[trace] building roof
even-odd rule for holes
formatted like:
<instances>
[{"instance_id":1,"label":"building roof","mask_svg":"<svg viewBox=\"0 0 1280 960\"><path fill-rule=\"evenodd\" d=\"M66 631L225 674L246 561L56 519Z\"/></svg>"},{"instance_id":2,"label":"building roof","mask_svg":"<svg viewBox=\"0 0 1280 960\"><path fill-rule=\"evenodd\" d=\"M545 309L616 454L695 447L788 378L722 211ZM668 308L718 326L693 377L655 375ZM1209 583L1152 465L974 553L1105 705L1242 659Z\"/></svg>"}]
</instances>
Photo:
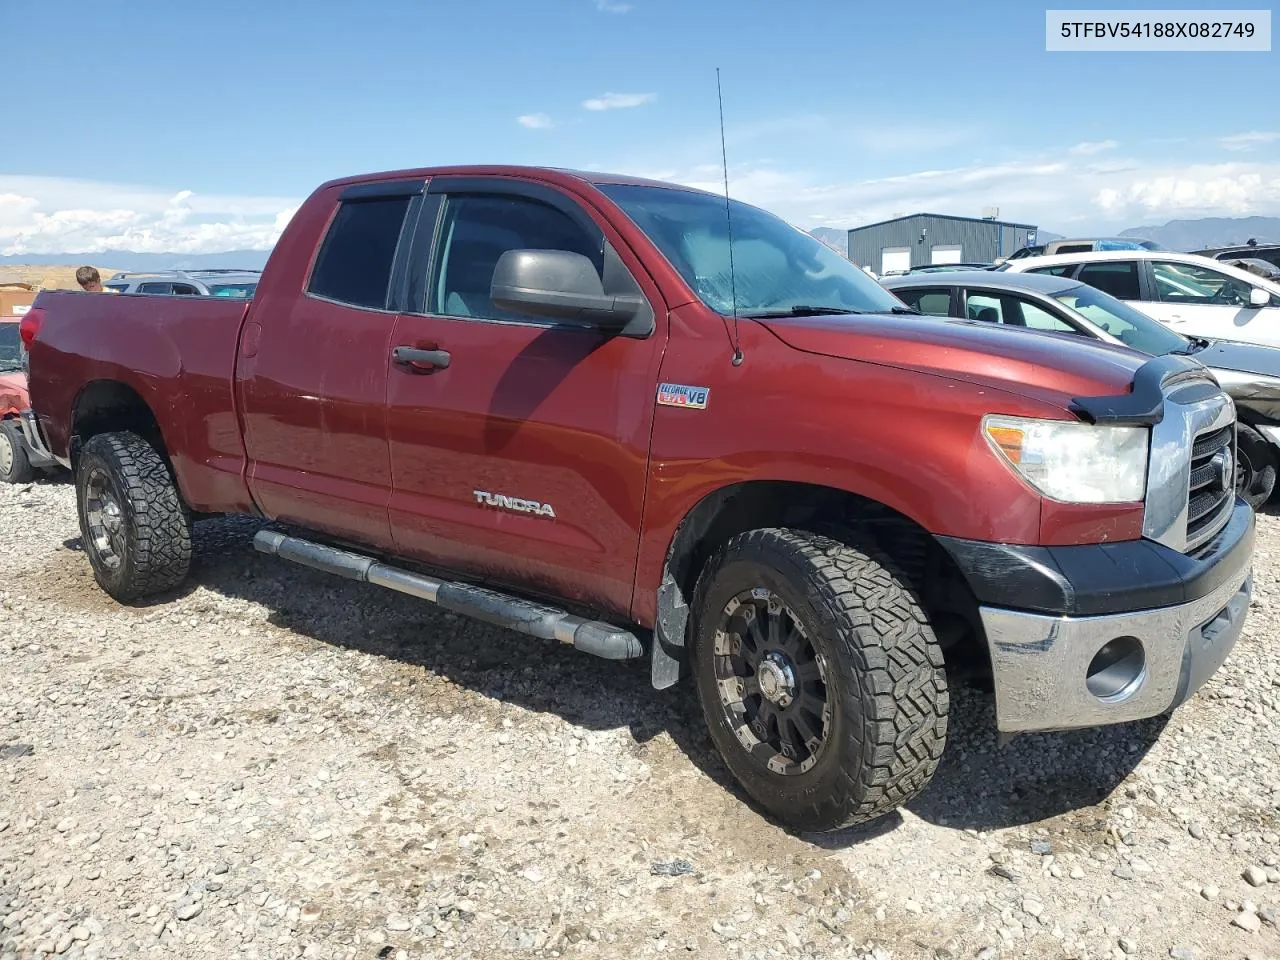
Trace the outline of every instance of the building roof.
<instances>
[{"instance_id":1,"label":"building roof","mask_svg":"<svg viewBox=\"0 0 1280 960\"><path fill-rule=\"evenodd\" d=\"M1001 226L1033 230L1039 229L1036 225L990 219L927 213L922 212L893 218L853 228L847 231L851 234L855 232L894 223L923 217L946 220L981 223L987 223Z\"/></svg>"}]
</instances>

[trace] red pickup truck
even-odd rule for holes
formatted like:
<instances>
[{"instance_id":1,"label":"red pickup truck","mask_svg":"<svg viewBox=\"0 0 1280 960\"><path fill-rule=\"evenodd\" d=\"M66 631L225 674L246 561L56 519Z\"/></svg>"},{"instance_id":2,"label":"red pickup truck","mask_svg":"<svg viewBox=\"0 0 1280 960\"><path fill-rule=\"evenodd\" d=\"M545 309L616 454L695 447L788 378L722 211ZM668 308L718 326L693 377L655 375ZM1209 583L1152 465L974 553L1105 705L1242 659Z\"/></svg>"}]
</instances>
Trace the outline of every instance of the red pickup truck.
<instances>
[{"instance_id":1,"label":"red pickup truck","mask_svg":"<svg viewBox=\"0 0 1280 960\"><path fill-rule=\"evenodd\" d=\"M1251 592L1254 515L1233 493L1234 407L1206 369L1187 357L1155 358L1055 334L1009 338L978 323L918 316L836 252L761 210L708 193L631 178L514 166L412 170L338 180L319 187L284 230L251 304L215 298L42 293L27 319L34 436L75 473L84 545L99 584L120 602L168 590L187 576L193 518L248 513L279 522L254 538L259 550L613 659L647 657L658 688L691 674L715 743L748 792L770 813L799 828L828 829L876 817L908 801L930 781L947 737L948 663L977 662L991 669L1001 733L1076 728L1158 715L1181 704L1219 667L1239 635Z\"/></svg>"}]
</instances>

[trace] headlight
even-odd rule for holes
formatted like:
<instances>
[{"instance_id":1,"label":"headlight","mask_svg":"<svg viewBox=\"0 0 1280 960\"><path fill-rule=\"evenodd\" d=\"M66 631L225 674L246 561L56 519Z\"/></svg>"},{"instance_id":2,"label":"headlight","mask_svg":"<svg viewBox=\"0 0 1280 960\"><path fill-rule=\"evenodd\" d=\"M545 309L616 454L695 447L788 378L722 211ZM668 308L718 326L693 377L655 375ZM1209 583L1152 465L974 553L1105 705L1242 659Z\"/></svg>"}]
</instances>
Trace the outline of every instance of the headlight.
<instances>
[{"instance_id":1,"label":"headlight","mask_svg":"<svg viewBox=\"0 0 1280 960\"><path fill-rule=\"evenodd\" d=\"M1142 501L1145 492L1150 431L1144 427L1099 426L1069 421L1043 420L1003 416L986 416L983 421L984 434L996 453L1044 495L1058 501L1078 503L1113 503Z\"/></svg>"}]
</instances>

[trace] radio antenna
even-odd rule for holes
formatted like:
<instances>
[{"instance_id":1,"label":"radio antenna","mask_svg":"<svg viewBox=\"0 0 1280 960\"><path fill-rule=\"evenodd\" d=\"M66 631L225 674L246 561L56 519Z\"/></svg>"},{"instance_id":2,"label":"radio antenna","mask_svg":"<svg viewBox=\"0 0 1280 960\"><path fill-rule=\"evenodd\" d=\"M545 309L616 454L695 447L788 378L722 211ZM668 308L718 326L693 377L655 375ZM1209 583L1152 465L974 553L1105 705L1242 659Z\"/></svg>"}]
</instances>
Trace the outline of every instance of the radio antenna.
<instances>
[{"instance_id":1,"label":"radio antenna","mask_svg":"<svg viewBox=\"0 0 1280 960\"><path fill-rule=\"evenodd\" d=\"M743 362L736 295L736 276L734 262L732 222L729 188L723 107L723 100L720 77L720 68L716 67L716 74L724 184L725 207L728 236L729 263L733 321L733 329L731 340L733 351L732 364L737 367Z\"/></svg>"}]
</instances>

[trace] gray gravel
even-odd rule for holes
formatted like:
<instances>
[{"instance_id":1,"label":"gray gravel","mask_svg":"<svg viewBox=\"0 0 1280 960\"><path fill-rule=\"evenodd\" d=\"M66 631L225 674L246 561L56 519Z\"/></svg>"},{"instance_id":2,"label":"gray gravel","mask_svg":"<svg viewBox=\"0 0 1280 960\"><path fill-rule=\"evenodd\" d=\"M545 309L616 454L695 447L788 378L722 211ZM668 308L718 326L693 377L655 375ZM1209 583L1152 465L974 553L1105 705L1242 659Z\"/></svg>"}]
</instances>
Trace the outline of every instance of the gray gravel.
<instances>
[{"instance_id":1,"label":"gray gravel","mask_svg":"<svg viewBox=\"0 0 1280 960\"><path fill-rule=\"evenodd\" d=\"M121 608L96 589L78 544L71 486L52 481L0 490L0 807L0 958L331 958L652 957L1013 958L1280 958L1280 650L1274 637L1280 601L1280 517L1260 517L1256 600L1242 640L1222 672L1173 718L996 745L990 694L968 687L956 690L949 752L930 790L908 809L869 828L820 837L794 836L763 819L740 798L710 747L690 690L652 692L642 664L615 665L444 614L423 604L263 558L250 549L253 521L208 521L197 526L197 562L191 587L155 605Z\"/></svg>"}]
</instances>

